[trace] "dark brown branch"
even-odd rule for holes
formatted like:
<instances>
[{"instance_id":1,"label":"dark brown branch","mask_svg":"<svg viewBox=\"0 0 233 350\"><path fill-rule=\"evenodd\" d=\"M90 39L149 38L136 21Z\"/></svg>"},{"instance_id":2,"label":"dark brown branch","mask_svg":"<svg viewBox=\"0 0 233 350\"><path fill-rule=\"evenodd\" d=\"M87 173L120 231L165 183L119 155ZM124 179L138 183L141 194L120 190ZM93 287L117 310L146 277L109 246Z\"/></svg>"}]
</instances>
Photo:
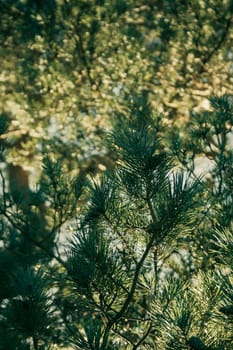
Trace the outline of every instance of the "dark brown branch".
<instances>
[{"instance_id":1,"label":"dark brown branch","mask_svg":"<svg viewBox=\"0 0 233 350\"><path fill-rule=\"evenodd\" d=\"M67 267L65 263L60 257L55 255L52 251L47 248L40 242L34 239L29 235L26 234L22 232L21 228L17 225L8 213L0 207L0 213L9 221L12 226L26 236L26 238L36 246L45 252L49 256L53 259L54 259L58 262L67 270Z\"/></svg>"},{"instance_id":2,"label":"dark brown branch","mask_svg":"<svg viewBox=\"0 0 233 350\"><path fill-rule=\"evenodd\" d=\"M213 49L209 51L207 55L202 59L202 62L203 66L207 63L210 61L213 56L220 48L224 43L226 39L229 32L230 27L232 22L232 17L231 17L227 20L226 25L219 40L213 48ZM203 68L203 72L204 70L204 66Z\"/></svg>"},{"instance_id":3,"label":"dark brown branch","mask_svg":"<svg viewBox=\"0 0 233 350\"><path fill-rule=\"evenodd\" d=\"M143 344L143 343L146 339L148 335L149 335L152 328L152 325L151 322L147 330L143 336L136 345L133 346L132 350L134 350L138 349L139 346Z\"/></svg>"},{"instance_id":4,"label":"dark brown branch","mask_svg":"<svg viewBox=\"0 0 233 350\"><path fill-rule=\"evenodd\" d=\"M155 240L155 236L153 236L150 240L146 247L146 248L141 258L137 264L135 270L135 272L131 287L129 292L123 305L119 311L117 313L108 323L105 330L102 343L101 350L105 349L107 345L108 336L110 331L113 326L124 314L127 310L131 301L132 301L134 293L136 289L137 284L140 272L144 262L148 255L153 245Z\"/></svg>"}]
</instances>

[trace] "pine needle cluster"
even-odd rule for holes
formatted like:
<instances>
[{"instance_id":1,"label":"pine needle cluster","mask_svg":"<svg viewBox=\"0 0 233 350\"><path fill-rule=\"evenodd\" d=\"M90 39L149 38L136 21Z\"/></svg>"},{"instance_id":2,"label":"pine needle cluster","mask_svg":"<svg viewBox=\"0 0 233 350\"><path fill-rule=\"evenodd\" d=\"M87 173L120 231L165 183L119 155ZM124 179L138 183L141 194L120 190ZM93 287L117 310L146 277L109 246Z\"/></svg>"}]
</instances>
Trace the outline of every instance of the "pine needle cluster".
<instances>
[{"instance_id":1,"label":"pine needle cluster","mask_svg":"<svg viewBox=\"0 0 233 350\"><path fill-rule=\"evenodd\" d=\"M232 272L233 240L231 223L232 185L229 175L232 171L232 152L228 145L232 130L233 112L230 97L212 97L212 111L205 113L199 118L193 114L190 124L191 146L189 140L176 133L168 143L163 137L163 125L161 117L153 114L146 93L130 98L128 111L116 115L112 130L107 136L106 141L116 160L115 168L101 176L85 178L79 175L71 176L62 158L54 159L51 154L44 154L44 167L37 191L29 191L30 199L25 207L24 199L15 199L8 189L5 172L1 170L2 193L0 203L1 227L0 272L0 349L40 350L45 349L124 350L230 350L233 346L233 279ZM207 156L212 152L213 166L210 179L196 176L194 159L201 154ZM68 243L63 250L61 237L68 236Z\"/></svg>"}]
</instances>

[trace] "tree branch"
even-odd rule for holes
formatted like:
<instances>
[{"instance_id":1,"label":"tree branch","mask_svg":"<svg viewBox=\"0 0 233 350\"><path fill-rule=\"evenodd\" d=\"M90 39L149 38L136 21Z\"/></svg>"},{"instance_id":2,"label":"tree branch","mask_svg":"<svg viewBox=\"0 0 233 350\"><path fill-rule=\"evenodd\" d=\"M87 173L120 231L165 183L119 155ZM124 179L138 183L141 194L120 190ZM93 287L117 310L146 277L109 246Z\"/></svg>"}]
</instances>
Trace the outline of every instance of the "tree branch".
<instances>
[{"instance_id":1,"label":"tree branch","mask_svg":"<svg viewBox=\"0 0 233 350\"><path fill-rule=\"evenodd\" d=\"M103 340L101 348L101 350L103 350L106 348L108 339L109 333L114 324L122 317L127 310L129 305L133 298L134 293L136 288L140 272L144 262L148 255L153 245L155 240L155 236L153 235L146 247L146 248L141 258L137 264L135 270L134 276L130 290L128 294L122 307L121 308L113 318L108 322L104 333Z\"/></svg>"},{"instance_id":2,"label":"tree branch","mask_svg":"<svg viewBox=\"0 0 233 350\"><path fill-rule=\"evenodd\" d=\"M132 350L134 350L138 349L141 344L142 346L142 344L150 333L150 332L152 328L152 325L151 322L147 330L143 336L136 345L133 346Z\"/></svg>"}]
</instances>

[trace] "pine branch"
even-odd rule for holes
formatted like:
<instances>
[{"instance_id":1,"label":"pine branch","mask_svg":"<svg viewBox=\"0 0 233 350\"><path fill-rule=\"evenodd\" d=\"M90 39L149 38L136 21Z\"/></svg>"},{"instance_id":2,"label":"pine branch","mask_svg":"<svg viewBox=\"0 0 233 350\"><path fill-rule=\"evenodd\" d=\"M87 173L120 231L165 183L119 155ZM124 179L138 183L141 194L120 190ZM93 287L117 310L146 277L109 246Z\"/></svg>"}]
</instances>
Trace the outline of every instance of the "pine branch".
<instances>
[{"instance_id":1,"label":"pine branch","mask_svg":"<svg viewBox=\"0 0 233 350\"><path fill-rule=\"evenodd\" d=\"M18 224L15 224L14 218L11 218L11 217L5 210L0 207L0 212L9 222L12 226L13 227L18 230L30 241L37 247L39 248L47 254L50 258L54 259L59 263L66 269L67 269L66 263L58 256L56 255L49 249L41 243L41 242L34 239L17 225Z\"/></svg>"},{"instance_id":2,"label":"pine branch","mask_svg":"<svg viewBox=\"0 0 233 350\"><path fill-rule=\"evenodd\" d=\"M141 345L142 345L150 333L152 328L152 324L150 323L148 328L144 335L143 336L138 342L137 344L133 346L132 350L137 350L140 346Z\"/></svg>"},{"instance_id":3,"label":"pine branch","mask_svg":"<svg viewBox=\"0 0 233 350\"><path fill-rule=\"evenodd\" d=\"M146 247L146 248L141 258L138 262L135 268L135 271L133 279L130 290L128 294L122 307L121 308L112 319L110 319L106 326L103 337L102 345L101 346L101 350L105 350L106 348L109 335L109 333L115 323L124 315L128 308L133 298L136 288L138 280L143 264L149 253L155 241L155 236L153 236L150 240Z\"/></svg>"},{"instance_id":4,"label":"pine branch","mask_svg":"<svg viewBox=\"0 0 233 350\"><path fill-rule=\"evenodd\" d=\"M221 47L227 38L227 37L229 33L232 22L232 16L230 16L226 22L226 24L221 36L220 35L219 39L214 47L210 50L209 51L202 60L203 65L203 69L200 73L204 72L204 66L210 61L213 56Z\"/></svg>"}]
</instances>

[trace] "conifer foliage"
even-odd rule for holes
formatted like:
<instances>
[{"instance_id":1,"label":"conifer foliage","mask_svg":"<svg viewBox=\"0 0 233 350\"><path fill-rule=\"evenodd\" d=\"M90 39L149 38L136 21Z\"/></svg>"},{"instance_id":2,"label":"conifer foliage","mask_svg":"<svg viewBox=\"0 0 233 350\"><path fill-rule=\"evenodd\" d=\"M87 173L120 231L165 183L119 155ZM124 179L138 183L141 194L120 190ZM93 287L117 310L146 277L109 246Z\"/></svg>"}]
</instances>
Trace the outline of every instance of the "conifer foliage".
<instances>
[{"instance_id":1,"label":"conifer foliage","mask_svg":"<svg viewBox=\"0 0 233 350\"><path fill-rule=\"evenodd\" d=\"M64 159L53 159L53 154L44 153L44 167L37 190L31 191L27 204L21 196L16 200L8 188L6 175L1 167L1 178L2 192L0 204L1 226L0 275L0 349L15 349L40 350L44 349L127 350L145 349L230 350L233 345L233 290L232 267L233 240L230 221L232 197L231 192L231 182L228 175L232 171L231 152L229 145L233 112L230 97L212 98L213 110L200 118L193 116L190 122L193 144L178 134L173 134L173 147L164 137L164 128L161 117L152 113L147 94L143 93L139 96L129 97L129 107L125 113L116 114L112 131L106 135L106 141L116 160L114 169L94 178L84 178L77 175L71 176ZM209 152L212 144L214 148L214 164L210 174L211 178L201 178L196 175L194 164L195 157ZM64 237L69 237L64 250ZM201 129L203 122L207 129ZM2 150L2 162L5 155Z\"/></svg>"}]
</instances>

